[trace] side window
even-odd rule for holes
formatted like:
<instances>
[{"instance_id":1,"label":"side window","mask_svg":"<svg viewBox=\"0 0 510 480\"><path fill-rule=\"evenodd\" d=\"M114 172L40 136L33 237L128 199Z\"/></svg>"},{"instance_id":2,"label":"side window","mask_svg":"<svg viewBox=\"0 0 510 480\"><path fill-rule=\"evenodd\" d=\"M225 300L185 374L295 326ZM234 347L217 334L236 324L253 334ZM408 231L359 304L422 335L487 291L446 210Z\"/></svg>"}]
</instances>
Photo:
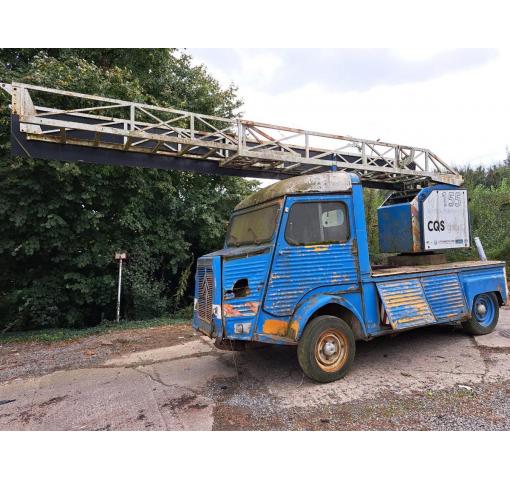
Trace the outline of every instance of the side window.
<instances>
[{"instance_id":1,"label":"side window","mask_svg":"<svg viewBox=\"0 0 510 480\"><path fill-rule=\"evenodd\" d=\"M291 208L288 218L285 234L286 242L292 245L325 244L323 243L344 243L349 239L350 233L347 210L346 205L342 202L304 202L300 203L295 203Z\"/></svg>"}]
</instances>

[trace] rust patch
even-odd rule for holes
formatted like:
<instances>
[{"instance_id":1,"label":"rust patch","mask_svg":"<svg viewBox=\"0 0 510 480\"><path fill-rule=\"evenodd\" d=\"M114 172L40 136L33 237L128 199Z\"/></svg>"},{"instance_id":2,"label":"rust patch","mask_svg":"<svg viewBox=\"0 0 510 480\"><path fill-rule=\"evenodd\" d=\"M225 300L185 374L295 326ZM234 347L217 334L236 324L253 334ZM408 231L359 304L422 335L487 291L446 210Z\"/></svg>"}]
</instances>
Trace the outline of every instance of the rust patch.
<instances>
[{"instance_id":1,"label":"rust patch","mask_svg":"<svg viewBox=\"0 0 510 480\"><path fill-rule=\"evenodd\" d=\"M227 317L231 317L242 316L240 311L233 307L232 305L228 304L224 304L223 307L224 316Z\"/></svg>"},{"instance_id":2,"label":"rust patch","mask_svg":"<svg viewBox=\"0 0 510 480\"><path fill-rule=\"evenodd\" d=\"M299 327L299 323L297 320L293 320L290 325L290 329L291 337L296 340L297 338Z\"/></svg>"},{"instance_id":3,"label":"rust patch","mask_svg":"<svg viewBox=\"0 0 510 480\"><path fill-rule=\"evenodd\" d=\"M239 203L235 208L235 211L254 206L273 199L278 198L278 202L282 202L282 197L289 194L306 193L314 193L319 192L323 194L330 192L349 192L352 188L351 178L344 172L328 172L318 173L311 175L304 175L293 177L279 181L252 194ZM247 121L243 121L244 125L248 125Z\"/></svg>"},{"instance_id":4,"label":"rust patch","mask_svg":"<svg viewBox=\"0 0 510 480\"><path fill-rule=\"evenodd\" d=\"M321 252L326 251L330 249L331 245L305 245L304 248L316 252Z\"/></svg>"},{"instance_id":5,"label":"rust patch","mask_svg":"<svg viewBox=\"0 0 510 480\"><path fill-rule=\"evenodd\" d=\"M419 213L417 205L414 200L411 204L411 219L412 237L412 241L413 245L412 246L413 252L421 252L421 246L420 242L421 236L421 229L419 219Z\"/></svg>"},{"instance_id":6,"label":"rust patch","mask_svg":"<svg viewBox=\"0 0 510 480\"><path fill-rule=\"evenodd\" d=\"M335 282L348 282L350 279L349 275L347 275L339 274L335 272L332 276L332 281Z\"/></svg>"},{"instance_id":7,"label":"rust patch","mask_svg":"<svg viewBox=\"0 0 510 480\"><path fill-rule=\"evenodd\" d=\"M245 306L254 313L256 314L257 313L259 308L260 302L254 301L250 301L252 302L246 302Z\"/></svg>"},{"instance_id":8,"label":"rust patch","mask_svg":"<svg viewBox=\"0 0 510 480\"><path fill-rule=\"evenodd\" d=\"M280 336L286 336L288 328L288 322L284 320L271 319L267 319L263 325L263 332L264 334Z\"/></svg>"},{"instance_id":9,"label":"rust patch","mask_svg":"<svg viewBox=\"0 0 510 480\"><path fill-rule=\"evenodd\" d=\"M260 302L255 301L251 301L243 304L238 305L235 307L229 304L224 303L223 308L223 312L225 317L243 317L250 316L257 313L259 308ZM247 309L248 312L240 310Z\"/></svg>"}]
</instances>

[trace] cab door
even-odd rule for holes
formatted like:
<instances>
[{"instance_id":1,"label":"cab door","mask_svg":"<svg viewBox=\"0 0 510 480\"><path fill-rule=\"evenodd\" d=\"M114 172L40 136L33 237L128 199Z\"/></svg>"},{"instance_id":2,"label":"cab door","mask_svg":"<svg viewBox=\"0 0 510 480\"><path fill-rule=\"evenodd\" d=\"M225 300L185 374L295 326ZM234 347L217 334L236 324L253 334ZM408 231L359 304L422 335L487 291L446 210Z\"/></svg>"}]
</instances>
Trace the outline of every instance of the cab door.
<instances>
[{"instance_id":1,"label":"cab door","mask_svg":"<svg viewBox=\"0 0 510 480\"><path fill-rule=\"evenodd\" d=\"M290 316L303 296L317 288L332 286L338 292L358 284L358 264L356 256L356 241L352 210L352 199L350 195L328 196L327 200L314 196L288 197L286 201L276 248L264 301L264 310L272 315L280 317Z\"/></svg>"}]
</instances>

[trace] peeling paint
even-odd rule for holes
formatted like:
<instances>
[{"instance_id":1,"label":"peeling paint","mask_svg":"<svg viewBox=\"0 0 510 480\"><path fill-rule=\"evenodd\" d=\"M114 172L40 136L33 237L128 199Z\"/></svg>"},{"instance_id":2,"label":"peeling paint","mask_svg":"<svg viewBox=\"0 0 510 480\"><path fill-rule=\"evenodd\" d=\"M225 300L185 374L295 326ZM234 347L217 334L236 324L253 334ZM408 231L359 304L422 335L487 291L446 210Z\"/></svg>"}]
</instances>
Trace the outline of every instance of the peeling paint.
<instances>
[{"instance_id":1,"label":"peeling paint","mask_svg":"<svg viewBox=\"0 0 510 480\"><path fill-rule=\"evenodd\" d=\"M356 258L350 252L352 242L341 244L283 247L275 258L263 308L272 315L279 316L287 316L292 314L298 301L309 291L325 285L348 285L359 289Z\"/></svg>"},{"instance_id":2,"label":"peeling paint","mask_svg":"<svg viewBox=\"0 0 510 480\"><path fill-rule=\"evenodd\" d=\"M223 312L225 317L235 317L242 316L240 311L231 305L226 303L224 303L223 308Z\"/></svg>"},{"instance_id":3,"label":"peeling paint","mask_svg":"<svg viewBox=\"0 0 510 480\"><path fill-rule=\"evenodd\" d=\"M407 280L390 282L382 282L377 285L378 290L385 308L390 324L393 329L397 329L411 325L414 326L425 325L436 321L425 298L424 292L418 279L411 279Z\"/></svg>"},{"instance_id":4,"label":"peeling paint","mask_svg":"<svg viewBox=\"0 0 510 480\"><path fill-rule=\"evenodd\" d=\"M326 251L330 249L331 245L305 245L304 248L308 250L312 250L314 252L322 252Z\"/></svg>"},{"instance_id":5,"label":"peeling paint","mask_svg":"<svg viewBox=\"0 0 510 480\"><path fill-rule=\"evenodd\" d=\"M411 211L411 217L412 239L412 248L413 252L421 252L421 230L419 213L418 204L418 196L410 203Z\"/></svg>"},{"instance_id":6,"label":"peeling paint","mask_svg":"<svg viewBox=\"0 0 510 480\"><path fill-rule=\"evenodd\" d=\"M256 301L250 301L252 302L247 302L246 301L245 306L255 314L258 312L258 307L259 309L260 302Z\"/></svg>"},{"instance_id":7,"label":"peeling paint","mask_svg":"<svg viewBox=\"0 0 510 480\"><path fill-rule=\"evenodd\" d=\"M299 329L299 321L296 319L292 321L290 325L290 333L289 331L291 337L296 340L298 335Z\"/></svg>"},{"instance_id":8,"label":"peeling paint","mask_svg":"<svg viewBox=\"0 0 510 480\"><path fill-rule=\"evenodd\" d=\"M289 325L287 321L283 320L271 319L267 319L263 325L263 334L282 336L286 336Z\"/></svg>"}]
</instances>

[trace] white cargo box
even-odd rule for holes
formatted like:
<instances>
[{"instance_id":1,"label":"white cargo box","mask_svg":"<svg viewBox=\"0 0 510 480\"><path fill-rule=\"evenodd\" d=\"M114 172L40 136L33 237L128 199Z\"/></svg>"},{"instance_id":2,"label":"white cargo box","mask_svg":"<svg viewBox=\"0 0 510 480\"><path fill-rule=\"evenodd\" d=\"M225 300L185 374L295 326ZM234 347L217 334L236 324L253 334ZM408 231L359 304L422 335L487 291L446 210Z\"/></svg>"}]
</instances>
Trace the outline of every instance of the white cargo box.
<instances>
[{"instance_id":1,"label":"white cargo box","mask_svg":"<svg viewBox=\"0 0 510 480\"><path fill-rule=\"evenodd\" d=\"M426 251L459 248L465 248L470 246L470 232L467 190L457 188L446 188L442 186L435 186L409 192L395 192L388 197L378 210L378 220L380 251L386 253L418 253Z\"/></svg>"},{"instance_id":2,"label":"white cargo box","mask_svg":"<svg viewBox=\"0 0 510 480\"><path fill-rule=\"evenodd\" d=\"M425 250L447 249L469 247L470 245L468 202L466 190L457 189L453 190L433 190L422 203L423 215L423 242Z\"/></svg>"}]
</instances>

